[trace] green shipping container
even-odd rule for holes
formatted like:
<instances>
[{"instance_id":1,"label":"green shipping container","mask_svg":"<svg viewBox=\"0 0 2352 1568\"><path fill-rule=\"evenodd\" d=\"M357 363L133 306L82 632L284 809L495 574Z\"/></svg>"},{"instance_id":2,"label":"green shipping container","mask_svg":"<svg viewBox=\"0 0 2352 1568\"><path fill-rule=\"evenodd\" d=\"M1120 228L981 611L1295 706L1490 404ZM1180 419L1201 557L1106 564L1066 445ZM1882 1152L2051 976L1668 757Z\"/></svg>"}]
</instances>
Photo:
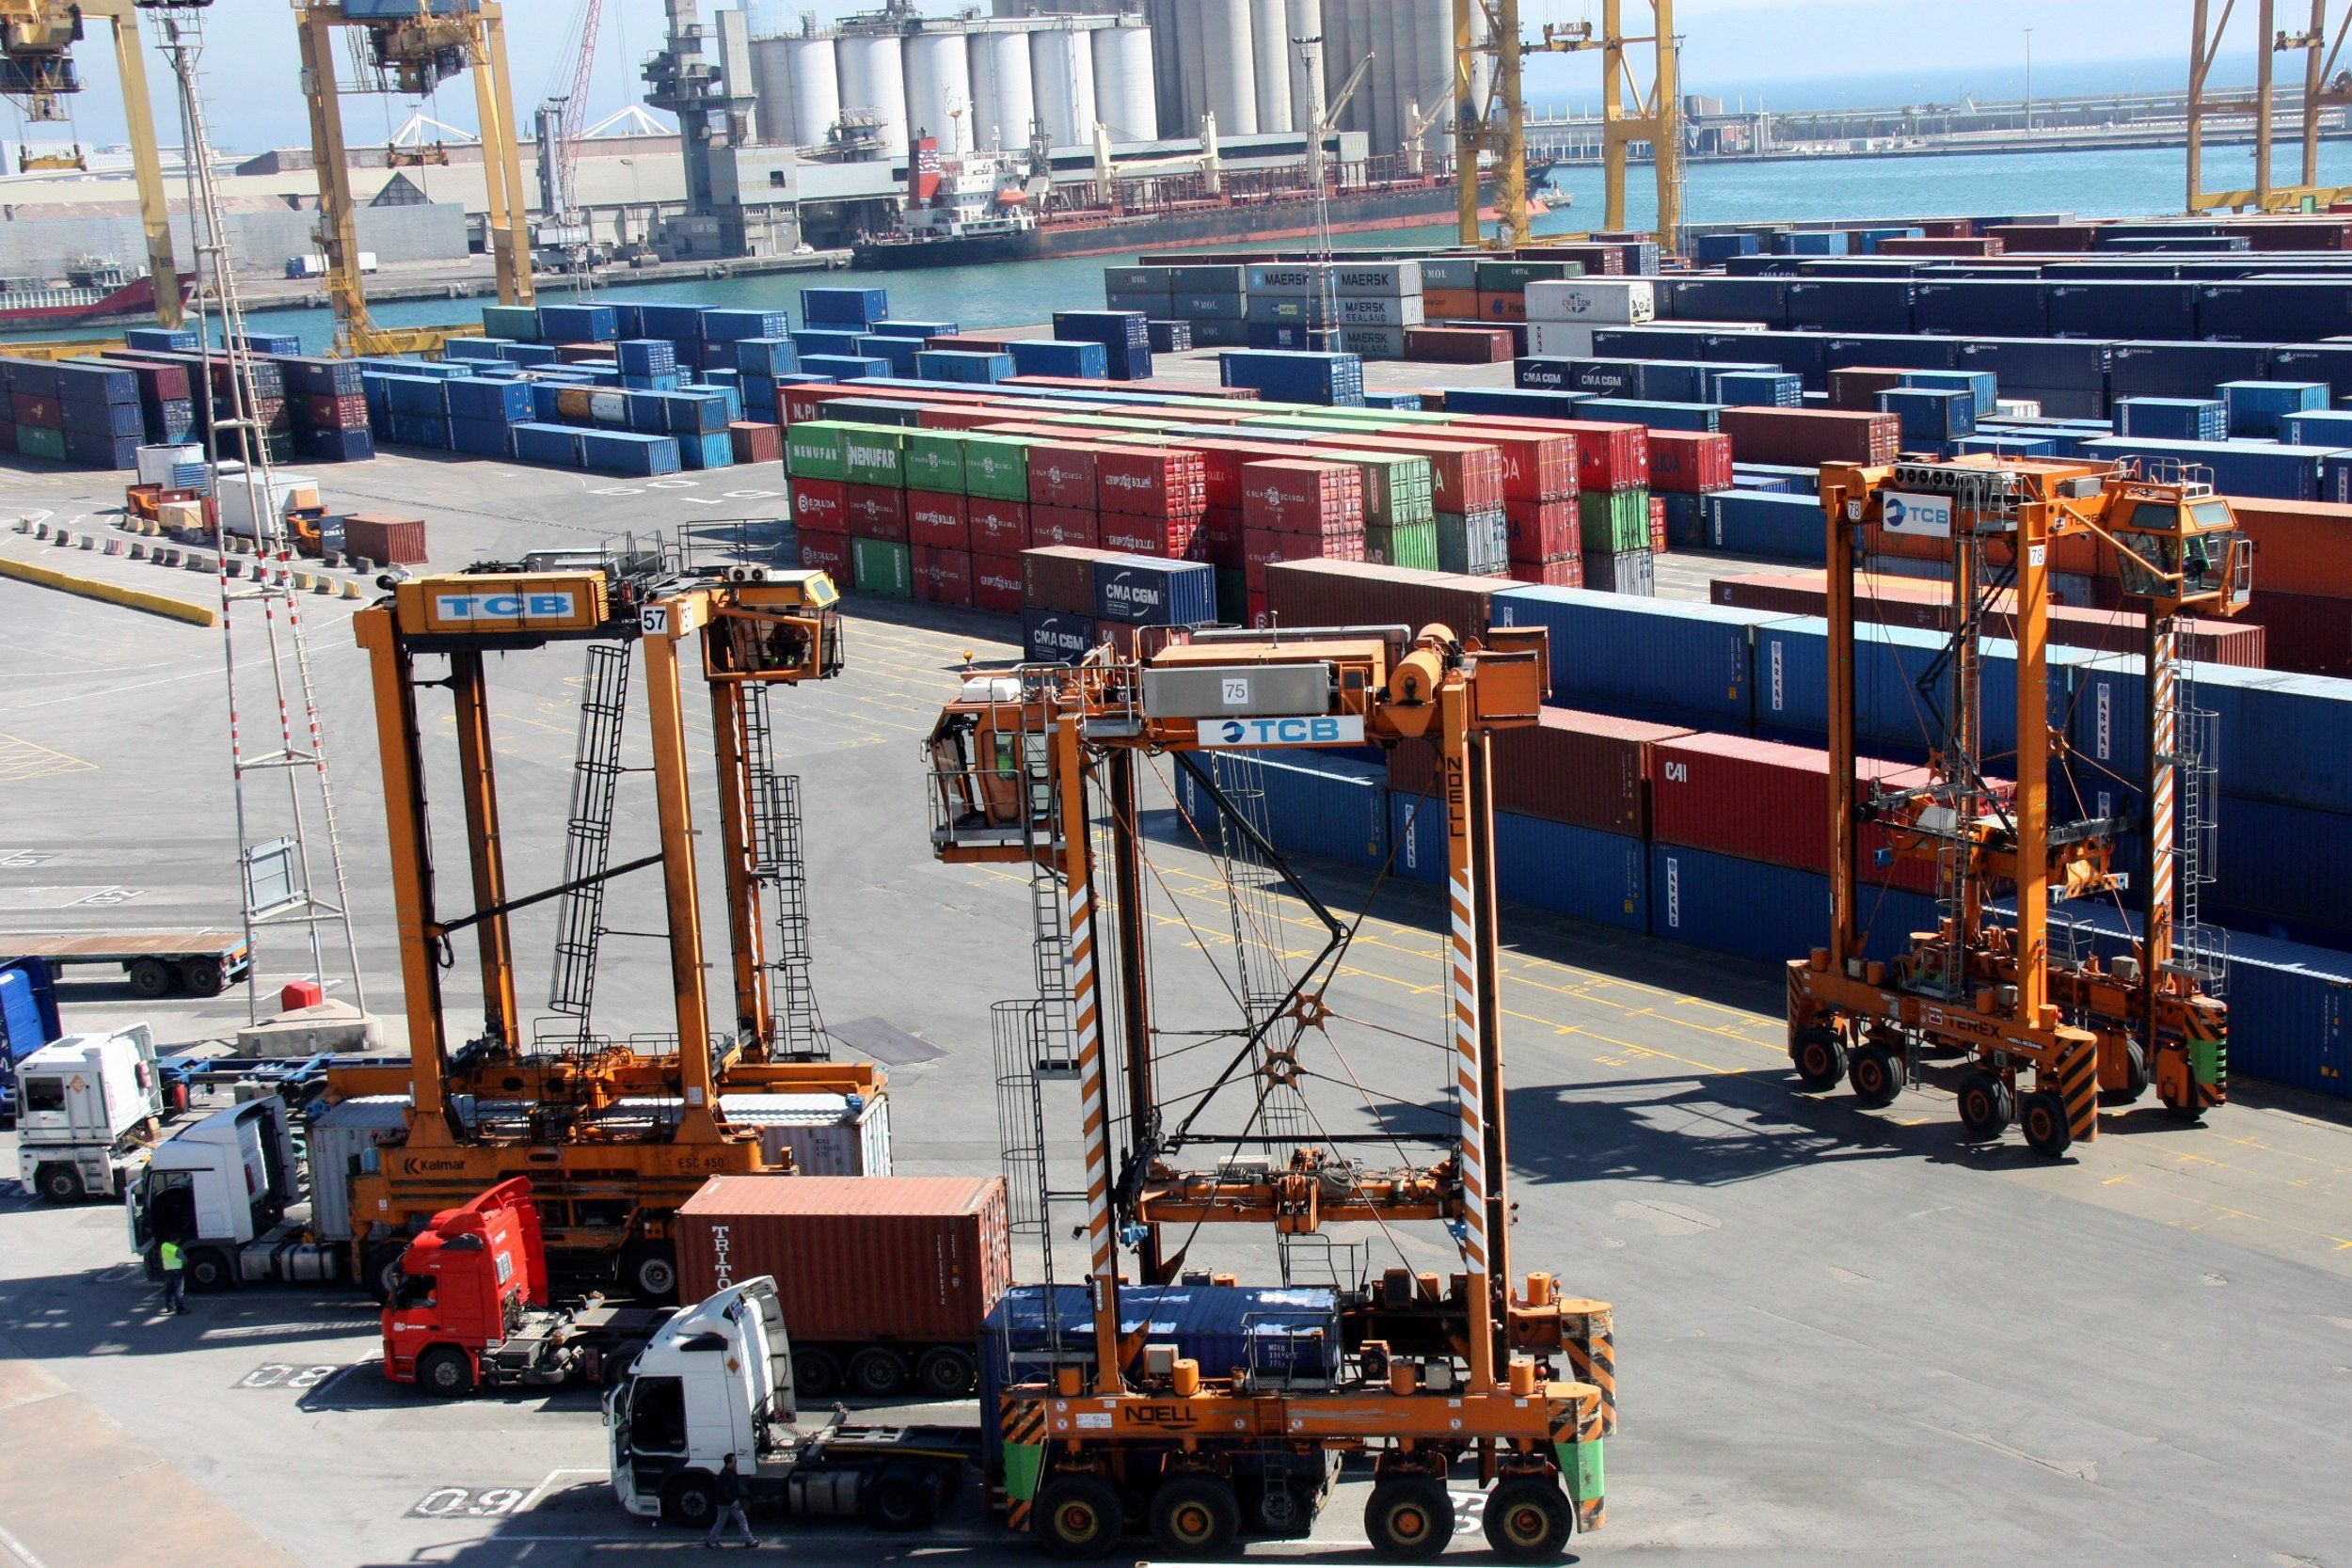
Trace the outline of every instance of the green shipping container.
<instances>
[{"instance_id":1,"label":"green shipping container","mask_svg":"<svg viewBox=\"0 0 2352 1568\"><path fill-rule=\"evenodd\" d=\"M1368 525L1366 531L1366 560L1376 564L1429 571L1438 571L1438 527L1434 519L1392 526Z\"/></svg>"},{"instance_id":2,"label":"green shipping container","mask_svg":"<svg viewBox=\"0 0 2352 1568\"><path fill-rule=\"evenodd\" d=\"M1025 501L1028 496L1027 465L1028 438L1019 436L974 434L964 437L965 491L968 495L987 499Z\"/></svg>"},{"instance_id":3,"label":"green shipping container","mask_svg":"<svg viewBox=\"0 0 2352 1568\"><path fill-rule=\"evenodd\" d=\"M1522 292L1529 282L1539 280L1559 280L1583 276L1583 268L1581 262L1560 261L1480 261L1475 267L1476 290L1483 293Z\"/></svg>"},{"instance_id":4,"label":"green shipping container","mask_svg":"<svg viewBox=\"0 0 2352 1568\"><path fill-rule=\"evenodd\" d=\"M961 434L910 429L903 444L903 467L906 488L936 493L963 494L965 490L964 438Z\"/></svg>"},{"instance_id":5,"label":"green shipping container","mask_svg":"<svg viewBox=\"0 0 2352 1568\"><path fill-rule=\"evenodd\" d=\"M908 545L853 537L850 541L852 571L858 592L887 597L904 599L912 597L911 552Z\"/></svg>"},{"instance_id":6,"label":"green shipping container","mask_svg":"<svg viewBox=\"0 0 2352 1568\"><path fill-rule=\"evenodd\" d=\"M532 307L495 305L483 307L482 314L485 336L532 342L540 341L536 309Z\"/></svg>"},{"instance_id":7,"label":"green shipping container","mask_svg":"<svg viewBox=\"0 0 2352 1568\"><path fill-rule=\"evenodd\" d=\"M787 473L789 477L840 482L847 481L846 427L835 421L803 421L787 426Z\"/></svg>"},{"instance_id":8,"label":"green shipping container","mask_svg":"<svg viewBox=\"0 0 2352 1568\"><path fill-rule=\"evenodd\" d=\"M1588 553L1620 553L1649 547L1649 491L1645 488L1606 492L1581 492L1579 498L1581 549Z\"/></svg>"},{"instance_id":9,"label":"green shipping container","mask_svg":"<svg viewBox=\"0 0 2352 1568\"><path fill-rule=\"evenodd\" d=\"M844 426L843 450L848 483L889 488L905 488L904 459L905 431L886 426L855 424Z\"/></svg>"},{"instance_id":10,"label":"green shipping container","mask_svg":"<svg viewBox=\"0 0 2352 1568\"><path fill-rule=\"evenodd\" d=\"M16 450L25 455L62 461L66 456L64 434L61 430L22 424L17 427Z\"/></svg>"}]
</instances>

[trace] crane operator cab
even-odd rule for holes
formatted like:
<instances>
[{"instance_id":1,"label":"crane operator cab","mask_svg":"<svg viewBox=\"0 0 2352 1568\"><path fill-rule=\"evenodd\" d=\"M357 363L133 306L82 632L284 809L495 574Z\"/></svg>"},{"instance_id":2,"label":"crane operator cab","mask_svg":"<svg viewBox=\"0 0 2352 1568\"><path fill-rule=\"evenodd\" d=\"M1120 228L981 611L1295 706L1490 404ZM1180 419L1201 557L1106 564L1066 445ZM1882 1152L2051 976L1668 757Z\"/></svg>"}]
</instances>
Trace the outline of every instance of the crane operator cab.
<instances>
[{"instance_id":1,"label":"crane operator cab","mask_svg":"<svg viewBox=\"0 0 2352 1568\"><path fill-rule=\"evenodd\" d=\"M2150 601L2158 614L2188 612L2224 617L2241 610L2250 590L2251 549L2236 527L2229 502L2199 480L2169 475L2160 483L2127 476L2109 482L2124 490L2128 507L2117 507L2114 531L2120 585L2126 595Z\"/></svg>"},{"instance_id":2,"label":"crane operator cab","mask_svg":"<svg viewBox=\"0 0 2352 1568\"><path fill-rule=\"evenodd\" d=\"M997 672L969 673L956 698L944 708L925 747L932 783L933 845L939 858L948 861L1017 861L1053 850L1057 828L1050 772L1050 744L1041 704L1024 701L1032 674Z\"/></svg>"}]
</instances>

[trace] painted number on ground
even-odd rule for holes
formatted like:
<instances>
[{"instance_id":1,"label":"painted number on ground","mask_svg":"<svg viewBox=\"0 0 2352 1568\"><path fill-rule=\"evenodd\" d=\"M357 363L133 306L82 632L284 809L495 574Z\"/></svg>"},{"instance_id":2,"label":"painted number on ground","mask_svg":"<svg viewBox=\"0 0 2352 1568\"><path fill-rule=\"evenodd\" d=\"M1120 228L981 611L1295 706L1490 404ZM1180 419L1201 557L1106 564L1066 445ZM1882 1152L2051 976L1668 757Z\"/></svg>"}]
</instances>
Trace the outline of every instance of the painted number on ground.
<instances>
[{"instance_id":1,"label":"painted number on ground","mask_svg":"<svg viewBox=\"0 0 2352 1568\"><path fill-rule=\"evenodd\" d=\"M56 852L24 850L12 853L0 860L0 868L25 868L42 865L56 858Z\"/></svg>"},{"instance_id":2,"label":"painted number on ground","mask_svg":"<svg viewBox=\"0 0 2352 1568\"><path fill-rule=\"evenodd\" d=\"M269 1363L257 1368L231 1386L241 1390L282 1388L296 1391L306 1391L316 1387L344 1369L341 1364L310 1365Z\"/></svg>"},{"instance_id":3,"label":"painted number on ground","mask_svg":"<svg viewBox=\"0 0 2352 1568\"><path fill-rule=\"evenodd\" d=\"M502 1487L478 1489L453 1485L434 1489L408 1511L408 1517L434 1519L498 1517L514 1513L529 1495L527 1488Z\"/></svg>"},{"instance_id":4,"label":"painted number on ground","mask_svg":"<svg viewBox=\"0 0 2352 1568\"><path fill-rule=\"evenodd\" d=\"M109 907L122 904L143 895L145 890L111 887L97 891L70 901L69 907L90 906Z\"/></svg>"}]
</instances>

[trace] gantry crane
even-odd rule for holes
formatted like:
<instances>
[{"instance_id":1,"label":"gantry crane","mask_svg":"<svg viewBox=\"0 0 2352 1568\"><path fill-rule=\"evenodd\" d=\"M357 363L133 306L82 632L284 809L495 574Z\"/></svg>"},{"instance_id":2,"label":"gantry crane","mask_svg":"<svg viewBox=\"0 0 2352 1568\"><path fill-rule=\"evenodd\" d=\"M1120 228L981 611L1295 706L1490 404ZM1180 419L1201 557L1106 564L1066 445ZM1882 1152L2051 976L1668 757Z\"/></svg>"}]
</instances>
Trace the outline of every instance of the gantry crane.
<instances>
[{"instance_id":1,"label":"gantry crane","mask_svg":"<svg viewBox=\"0 0 2352 1568\"><path fill-rule=\"evenodd\" d=\"M1089 1300L1088 1332L1049 1378L1009 1387L1002 1404L1009 1518L1064 1557L1107 1554L1127 1516L1148 1517L1163 1546L1181 1556L1215 1556L1236 1533L1305 1534L1341 1455L1368 1460L1375 1476L1365 1528L1382 1556L1414 1558L1441 1551L1454 1528L1449 1476L1484 1485L1487 1540L1511 1560L1546 1561L1603 1519L1602 1442L1614 1416L1610 1307L1563 1296L1550 1275L1512 1275L1489 748L1496 734L1535 722L1548 670L1542 630L1499 630L1473 641L1433 627L1173 634L1157 651L972 676L930 736L934 851L943 861L1043 864L1061 879L1083 1142ZM1319 1125L1268 1136L1266 1101L1315 1077L1311 1038L1334 1018L1326 993L1351 929L1295 876L1202 762L1229 747L1342 747L1433 744L1440 764L1450 910L1446 1126L1424 1161L1384 1134L1398 1162L1384 1168L1350 1157ZM1138 816L1139 771L1168 754L1224 821L1249 838L1329 934L1275 1006L1248 1010L1222 1071L1200 1066L1199 1032L1160 1029L1143 890L1152 877ZM1120 1335L1121 1295L1173 1282L1200 1227L1244 1224L1293 1239L1348 1223L1393 1228L1435 1222L1453 1233L1460 1263L1449 1278L1400 1269L1342 1291L1343 1352L1325 1376L1295 1382L1266 1370L1198 1367ZM1248 1107L1241 1129L1216 1126L1215 1108ZM1097 832L1111 843L1108 882L1098 879Z\"/></svg>"},{"instance_id":2,"label":"gantry crane","mask_svg":"<svg viewBox=\"0 0 2352 1568\"><path fill-rule=\"evenodd\" d=\"M638 1293L658 1297L675 1278L666 1215L709 1176L774 1170L755 1132L727 1124L723 1093L878 1093L883 1077L871 1066L801 1058L773 990L781 968L763 948L763 904L787 847L782 784L770 770L767 689L834 676L842 665L836 591L822 572L690 566L667 551L629 549L551 553L461 573L405 580L354 619L371 663L410 1052L407 1065L340 1068L329 1073L329 1097L405 1092L412 1101L405 1139L353 1185L355 1211L380 1227L360 1266L371 1279L416 1227L520 1169L541 1196L549 1249L570 1266L613 1267ZM591 650L564 883L519 896L508 888L485 658L568 641ZM566 909L553 1004L574 1015L554 1035L524 1037L509 916L544 901L597 894L610 879L658 864L662 876L674 1009L670 1035L618 1043L591 1032L584 1004L596 961L598 909ZM729 941L730 1025L714 1035L709 1024L696 830L691 804L684 657L698 643L711 706ZM438 909L419 696L428 688L451 693L472 911L453 918ZM612 865L608 848L631 647L643 651L660 850ZM479 1032L453 1046L441 986L453 937L473 931L485 1009ZM675 1108L657 1134L604 1114L647 1096ZM428 677L417 664L430 656L446 661L445 673Z\"/></svg>"},{"instance_id":3,"label":"gantry crane","mask_svg":"<svg viewBox=\"0 0 2352 1568\"><path fill-rule=\"evenodd\" d=\"M2180 615L2231 616L2247 602L2250 551L2226 502L2197 473L2149 466L1979 459L1823 469L1821 491L1829 532L1829 723L1833 913L1830 944L1788 966L1789 1048L1801 1082L1820 1090L1846 1077L1866 1105L1890 1104L1925 1054L1956 1053L1972 1062L1959 1087L1960 1117L1972 1139L1997 1138L2015 1117L2032 1148L2052 1157L2096 1134L2102 1092L2129 1101L2153 1083L2167 1108L2191 1119L2226 1098L2226 1021L2217 947L2196 926L2194 888L2204 876L2198 826L2203 761L2176 645ZM2145 770L2137 816L2052 824L2050 772L2055 755L2047 654L2050 559L2058 541L2088 537L2114 551L2124 594L2143 618ZM1952 545L1954 629L1947 651L1921 678L1920 704L1931 712L1931 784L1892 790L1857 782L1854 578L1868 529L1941 536ZM1863 824L1877 823L1897 852L1936 864L1938 920L1890 964L1865 958L1859 847ZM2053 953L2048 914L2052 898L2120 896L2131 879L2116 868L2118 833L2137 828L2146 836L2140 930L2132 957L2111 963ZM2016 747L2013 787L1994 784L1979 681L1997 601L2013 598ZM2013 915L1996 909L2002 888L2013 887Z\"/></svg>"},{"instance_id":4,"label":"gantry crane","mask_svg":"<svg viewBox=\"0 0 2352 1568\"><path fill-rule=\"evenodd\" d=\"M533 297L525 192L512 107L502 11L498 0L416 0L407 8L306 0L294 8L320 191L319 242L326 260L325 283L336 315L338 348L355 356L435 350L450 334L447 329L389 329L373 324L364 294L357 227L358 204L351 179L340 99L347 91L423 96L460 72L472 71L479 119L488 230L501 304L530 304ZM334 44L339 28L352 32L360 79L347 87L338 74Z\"/></svg>"},{"instance_id":5,"label":"gantry crane","mask_svg":"<svg viewBox=\"0 0 2352 1568\"><path fill-rule=\"evenodd\" d=\"M99 18L111 27L157 320L164 327L178 328L183 321L183 290L174 255L155 124L143 63L136 5L127 0L0 0L0 94L20 102L29 121L53 122L66 118L60 100L82 90L71 46L85 36L85 21ZM78 149L69 166L82 167ZM56 166L27 163L24 167Z\"/></svg>"},{"instance_id":6,"label":"gantry crane","mask_svg":"<svg viewBox=\"0 0 2352 1568\"><path fill-rule=\"evenodd\" d=\"M2326 109L2352 104L2352 73L2339 69L2348 33L2352 33L2352 9L2346 10L2329 40L2327 0L2312 0L2305 29L2292 33L2277 26L2277 0L2256 0L2256 85L2252 93L2217 93L2209 88L2210 74L2219 56L2236 0L2225 0L2217 21L2212 17L2210 0L2195 0L2186 116L2186 210L2193 214L2222 209L2277 212L2311 211L2352 197L2352 187L2321 185L2318 172L2322 118ZM2249 114L2252 121L2254 182L2250 188L2206 190L2203 183L2203 155L2206 120ZM2272 182L2276 57L2290 53L2304 55L2299 110L2300 176L2296 184L2281 186Z\"/></svg>"}]
</instances>

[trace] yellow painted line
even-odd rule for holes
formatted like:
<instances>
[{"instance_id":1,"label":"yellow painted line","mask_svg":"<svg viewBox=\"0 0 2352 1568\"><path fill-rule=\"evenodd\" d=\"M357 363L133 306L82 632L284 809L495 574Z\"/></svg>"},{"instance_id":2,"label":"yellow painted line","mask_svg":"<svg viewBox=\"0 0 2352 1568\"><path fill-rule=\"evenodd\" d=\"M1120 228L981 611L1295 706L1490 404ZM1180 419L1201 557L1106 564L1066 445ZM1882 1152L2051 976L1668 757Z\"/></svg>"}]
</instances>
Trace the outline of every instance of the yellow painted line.
<instances>
[{"instance_id":1,"label":"yellow painted line","mask_svg":"<svg viewBox=\"0 0 2352 1568\"><path fill-rule=\"evenodd\" d=\"M98 765L20 737L0 733L0 783L14 782L86 770L96 770Z\"/></svg>"},{"instance_id":2,"label":"yellow painted line","mask_svg":"<svg viewBox=\"0 0 2352 1568\"><path fill-rule=\"evenodd\" d=\"M206 627L217 626L220 616L216 608L65 573L23 562L0 557L0 577L9 578L81 596Z\"/></svg>"}]
</instances>

